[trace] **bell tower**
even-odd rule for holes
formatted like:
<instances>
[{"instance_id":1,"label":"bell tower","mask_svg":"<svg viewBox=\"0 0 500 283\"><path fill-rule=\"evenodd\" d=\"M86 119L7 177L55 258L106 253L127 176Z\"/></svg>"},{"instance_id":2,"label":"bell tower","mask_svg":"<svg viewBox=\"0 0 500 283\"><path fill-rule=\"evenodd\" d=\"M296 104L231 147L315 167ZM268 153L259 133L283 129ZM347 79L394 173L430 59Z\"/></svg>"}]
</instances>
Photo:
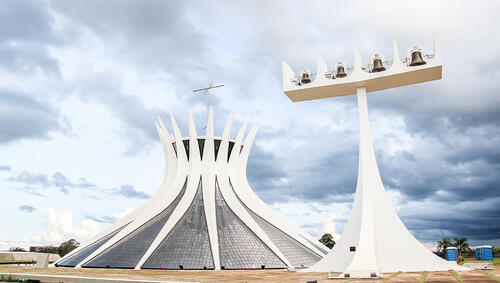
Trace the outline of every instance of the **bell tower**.
<instances>
[{"instance_id":1,"label":"bell tower","mask_svg":"<svg viewBox=\"0 0 500 283\"><path fill-rule=\"evenodd\" d=\"M381 54L376 53L367 65L363 65L359 51L355 49L354 68L346 68L340 61L330 73L323 59L318 55L317 74L308 74L308 78L315 77L309 84L298 84L304 73L303 71L297 79L287 63L283 62L283 92L294 102L356 94L358 102L359 124L360 131L358 177L353 207L350 216L339 241L326 257L305 270L311 272L336 272L340 278L365 278L382 277L383 272L411 271L460 270L466 269L456 264L446 261L435 255L419 242L409 231L400 219L390 202L381 179L374 151L370 130L367 101L367 93L392 88L441 79L442 75L442 65L437 37L434 33L434 53L423 55L420 47L416 46L409 50L408 58L400 59L397 42L393 40L393 61L385 61ZM347 74L345 69L352 72Z\"/></svg>"}]
</instances>

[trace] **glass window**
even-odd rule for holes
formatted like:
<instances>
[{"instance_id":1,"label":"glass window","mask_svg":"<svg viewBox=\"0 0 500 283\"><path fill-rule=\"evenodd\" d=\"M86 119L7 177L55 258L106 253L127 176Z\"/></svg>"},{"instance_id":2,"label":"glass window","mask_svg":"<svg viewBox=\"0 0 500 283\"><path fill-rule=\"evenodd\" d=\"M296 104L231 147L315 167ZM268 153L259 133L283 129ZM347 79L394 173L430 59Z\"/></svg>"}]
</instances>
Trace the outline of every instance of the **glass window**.
<instances>
[{"instance_id":1,"label":"glass window","mask_svg":"<svg viewBox=\"0 0 500 283\"><path fill-rule=\"evenodd\" d=\"M322 249L321 244L321 242L320 244L318 240L318 243L316 243L312 241L311 241L307 238L301 236L301 237L312 245L316 247L322 254L326 255L328 253Z\"/></svg>"},{"instance_id":2,"label":"glass window","mask_svg":"<svg viewBox=\"0 0 500 283\"><path fill-rule=\"evenodd\" d=\"M176 142L173 142L172 145L174 149L174 151L176 155L176 157L177 155L178 157L177 152Z\"/></svg>"},{"instance_id":3,"label":"glass window","mask_svg":"<svg viewBox=\"0 0 500 283\"><path fill-rule=\"evenodd\" d=\"M198 143L200 152L200 158L203 159L203 155L204 149L205 139L198 139Z\"/></svg>"},{"instance_id":4,"label":"glass window","mask_svg":"<svg viewBox=\"0 0 500 283\"><path fill-rule=\"evenodd\" d=\"M230 156L231 154L235 143L233 141L229 141L228 155L227 160L228 162L230 158Z\"/></svg>"},{"instance_id":5,"label":"glass window","mask_svg":"<svg viewBox=\"0 0 500 283\"><path fill-rule=\"evenodd\" d=\"M203 202L202 186L201 177L200 178L199 185L195 196L189 208L158 247L146 261L141 268L146 269L214 269L214 266Z\"/></svg>"},{"instance_id":6,"label":"glass window","mask_svg":"<svg viewBox=\"0 0 500 283\"><path fill-rule=\"evenodd\" d=\"M187 184L187 177L181 191L174 201L165 209L160 213L144 224L110 247L93 259L84 265L83 267L101 267L124 268L134 268L143 256L166 222L171 215L173 211L184 194Z\"/></svg>"},{"instance_id":7,"label":"glass window","mask_svg":"<svg viewBox=\"0 0 500 283\"><path fill-rule=\"evenodd\" d=\"M310 266L319 261L322 257L306 247L296 240L264 219L248 208L238 197L241 203L266 234L284 255L294 267ZM237 195L230 180L229 181L235 195Z\"/></svg>"},{"instance_id":8,"label":"glass window","mask_svg":"<svg viewBox=\"0 0 500 283\"><path fill-rule=\"evenodd\" d=\"M116 234L120 231L126 226L129 224L127 224L122 227L116 230L102 238L85 248L64 260L57 264L55 265L57 266L70 267L74 267L90 255Z\"/></svg>"},{"instance_id":9,"label":"glass window","mask_svg":"<svg viewBox=\"0 0 500 283\"><path fill-rule=\"evenodd\" d=\"M221 140L219 139L215 139L214 142L215 159L216 161L217 159L217 157L221 142Z\"/></svg>"},{"instance_id":10,"label":"glass window","mask_svg":"<svg viewBox=\"0 0 500 283\"><path fill-rule=\"evenodd\" d=\"M216 180L216 205L217 227L218 232L221 269L250 269L273 268L284 268L287 266L258 238L230 208L225 201L220 191L218 183Z\"/></svg>"},{"instance_id":11,"label":"glass window","mask_svg":"<svg viewBox=\"0 0 500 283\"><path fill-rule=\"evenodd\" d=\"M187 156L188 161L190 156L189 151L189 139L185 139L187 140L183 140L183 142Z\"/></svg>"}]
</instances>

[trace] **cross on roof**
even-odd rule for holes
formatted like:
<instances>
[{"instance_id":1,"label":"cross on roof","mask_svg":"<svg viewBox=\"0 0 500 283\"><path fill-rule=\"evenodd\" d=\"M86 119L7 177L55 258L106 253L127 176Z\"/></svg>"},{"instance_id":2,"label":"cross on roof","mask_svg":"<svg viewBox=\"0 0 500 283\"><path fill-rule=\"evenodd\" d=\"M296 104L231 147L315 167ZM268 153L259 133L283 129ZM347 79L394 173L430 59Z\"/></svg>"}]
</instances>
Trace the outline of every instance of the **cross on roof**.
<instances>
[{"instance_id":1,"label":"cross on roof","mask_svg":"<svg viewBox=\"0 0 500 283\"><path fill-rule=\"evenodd\" d=\"M224 86L223 84L219 85L214 85L214 82L209 80L208 86L204 88L198 89L193 90L193 92L198 92L202 91L204 96L206 96L207 114L207 126L208 124L209 106L209 91L212 89Z\"/></svg>"}]
</instances>

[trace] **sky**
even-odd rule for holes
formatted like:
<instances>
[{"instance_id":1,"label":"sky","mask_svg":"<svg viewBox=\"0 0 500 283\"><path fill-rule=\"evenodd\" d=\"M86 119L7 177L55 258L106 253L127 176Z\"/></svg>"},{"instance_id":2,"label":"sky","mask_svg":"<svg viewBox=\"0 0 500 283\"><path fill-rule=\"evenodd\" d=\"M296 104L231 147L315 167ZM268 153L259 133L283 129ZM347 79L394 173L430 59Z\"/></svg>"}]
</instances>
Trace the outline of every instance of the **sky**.
<instances>
[{"instance_id":1,"label":"sky","mask_svg":"<svg viewBox=\"0 0 500 283\"><path fill-rule=\"evenodd\" d=\"M320 53L331 69L338 60L353 66L353 48L358 47L365 62L377 51L392 59L392 39L398 40L401 55L413 44L420 44L425 54L432 53L432 32L438 32L443 64L443 80L376 92L368 93L368 105L375 150L382 178L392 203L402 220L415 236L430 248L442 237L467 237L472 245L500 245L500 132L500 40L498 36L500 3L496 1L308 1L125 1L0 0L0 208L0 251L15 246L58 244L70 238L83 242L144 202L158 189L163 179L165 167L161 145L153 124L158 115L166 120L171 112L187 136L187 109L192 108L199 132L203 131L206 107L204 96L191 90L203 87L211 80L226 85L213 91L211 97L216 129L220 135L230 111L234 110L233 134L241 126L247 115L260 126L249 160L248 173L249 182L260 197L273 208L318 239L325 231L341 234L351 209L356 182L359 139L356 96L349 96L294 103L282 92L281 65L285 60L296 73L303 68L316 70L316 56Z\"/></svg>"}]
</instances>

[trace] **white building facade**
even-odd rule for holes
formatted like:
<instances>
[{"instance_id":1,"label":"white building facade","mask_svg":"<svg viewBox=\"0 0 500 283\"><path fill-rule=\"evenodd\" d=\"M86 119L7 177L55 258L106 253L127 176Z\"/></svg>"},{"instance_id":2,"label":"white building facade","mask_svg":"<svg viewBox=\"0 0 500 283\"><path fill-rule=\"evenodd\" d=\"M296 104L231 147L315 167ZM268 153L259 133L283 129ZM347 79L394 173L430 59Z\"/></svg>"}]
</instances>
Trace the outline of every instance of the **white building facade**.
<instances>
[{"instance_id":1,"label":"white building facade","mask_svg":"<svg viewBox=\"0 0 500 283\"><path fill-rule=\"evenodd\" d=\"M248 158L257 130L255 124L244 140L247 122L241 128L234 139L230 137L232 113L221 136L214 136L213 119L213 110L209 109L206 136L198 136L192 115L189 110L189 137L182 136L173 115L171 119L174 136L169 133L160 119L156 125L163 147L166 163L166 174L160 189L144 204L99 234L87 244L83 245L56 262L56 266L92 268L179 269L291 269L311 266L325 256L329 250L319 242L277 213L257 196L247 181L246 171Z\"/></svg>"}]
</instances>

